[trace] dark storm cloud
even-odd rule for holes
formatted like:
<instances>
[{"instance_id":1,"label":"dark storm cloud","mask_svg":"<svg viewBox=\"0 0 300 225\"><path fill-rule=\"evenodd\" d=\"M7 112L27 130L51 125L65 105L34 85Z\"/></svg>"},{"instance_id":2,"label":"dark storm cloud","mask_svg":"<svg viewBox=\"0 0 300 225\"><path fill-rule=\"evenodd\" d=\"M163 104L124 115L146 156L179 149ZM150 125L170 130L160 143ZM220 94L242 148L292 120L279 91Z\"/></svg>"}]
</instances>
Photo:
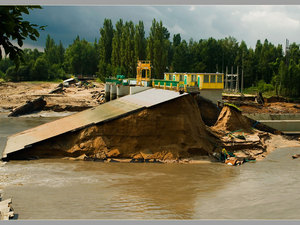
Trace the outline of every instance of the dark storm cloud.
<instances>
[{"instance_id":1,"label":"dark storm cloud","mask_svg":"<svg viewBox=\"0 0 300 225\"><path fill-rule=\"evenodd\" d=\"M167 27L171 35L171 41L174 34L180 33L182 38L188 40L192 38L197 41L211 37L218 39L230 36L235 37L238 41L245 40L248 45L254 47L257 40L263 40L266 38L274 44L284 43L286 37L292 42L300 42L300 22L299 6L260 6L208 5L186 6L182 5L180 6L45 6L40 10L33 10L27 18L33 23L41 25L47 25L46 31L41 31L41 36L37 43L35 42L27 41L27 44L42 46L45 44L45 39L48 33L57 43L60 39L66 47L73 42L77 35L91 42L100 37L99 30L103 23L105 17L112 20L113 26L120 18L124 21L132 20L136 24L141 19L144 23L146 35L148 35L153 18L157 20L162 20L163 25Z\"/></svg>"}]
</instances>

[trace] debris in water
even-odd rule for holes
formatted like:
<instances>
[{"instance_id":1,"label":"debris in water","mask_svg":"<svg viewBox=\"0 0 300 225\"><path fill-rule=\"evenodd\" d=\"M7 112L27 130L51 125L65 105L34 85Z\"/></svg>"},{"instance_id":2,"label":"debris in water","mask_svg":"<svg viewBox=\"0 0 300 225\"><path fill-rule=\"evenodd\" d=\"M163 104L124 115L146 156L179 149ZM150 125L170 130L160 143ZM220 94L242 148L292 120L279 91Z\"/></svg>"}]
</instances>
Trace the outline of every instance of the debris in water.
<instances>
[{"instance_id":1,"label":"debris in water","mask_svg":"<svg viewBox=\"0 0 300 225\"><path fill-rule=\"evenodd\" d=\"M9 220L9 219L14 217L14 212L12 206L11 208L12 201L11 199L7 199L3 201L2 200L2 195L0 192L0 220Z\"/></svg>"}]
</instances>

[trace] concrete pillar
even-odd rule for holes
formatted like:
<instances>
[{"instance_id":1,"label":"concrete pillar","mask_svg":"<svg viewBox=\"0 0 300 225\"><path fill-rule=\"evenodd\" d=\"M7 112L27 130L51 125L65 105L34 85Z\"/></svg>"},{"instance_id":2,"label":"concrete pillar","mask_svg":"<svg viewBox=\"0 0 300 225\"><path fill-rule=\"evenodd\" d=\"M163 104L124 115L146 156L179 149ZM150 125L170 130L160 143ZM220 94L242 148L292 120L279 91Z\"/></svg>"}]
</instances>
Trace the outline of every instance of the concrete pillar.
<instances>
[{"instance_id":1,"label":"concrete pillar","mask_svg":"<svg viewBox=\"0 0 300 225\"><path fill-rule=\"evenodd\" d=\"M119 98L129 94L130 92L130 87L128 86L118 85L117 88L117 98Z\"/></svg>"},{"instance_id":2,"label":"concrete pillar","mask_svg":"<svg viewBox=\"0 0 300 225\"><path fill-rule=\"evenodd\" d=\"M106 102L110 101L110 84L105 84L105 100Z\"/></svg>"},{"instance_id":3,"label":"concrete pillar","mask_svg":"<svg viewBox=\"0 0 300 225\"><path fill-rule=\"evenodd\" d=\"M110 100L112 100L116 99L116 89L117 89L115 84L111 84L113 85L110 85Z\"/></svg>"}]
</instances>

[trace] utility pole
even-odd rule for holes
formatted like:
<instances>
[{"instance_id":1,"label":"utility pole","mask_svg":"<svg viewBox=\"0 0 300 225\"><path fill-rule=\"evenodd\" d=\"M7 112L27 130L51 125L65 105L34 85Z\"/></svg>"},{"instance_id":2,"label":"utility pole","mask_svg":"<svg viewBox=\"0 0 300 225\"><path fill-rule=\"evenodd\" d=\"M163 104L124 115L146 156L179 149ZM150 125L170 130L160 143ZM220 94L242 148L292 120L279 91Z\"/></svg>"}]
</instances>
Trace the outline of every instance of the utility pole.
<instances>
[{"instance_id":1,"label":"utility pole","mask_svg":"<svg viewBox=\"0 0 300 225\"><path fill-rule=\"evenodd\" d=\"M224 73L224 52L222 52L222 73Z\"/></svg>"},{"instance_id":2,"label":"utility pole","mask_svg":"<svg viewBox=\"0 0 300 225\"><path fill-rule=\"evenodd\" d=\"M241 81L241 93L243 93L243 76L244 62L244 51L242 54L242 68Z\"/></svg>"},{"instance_id":3,"label":"utility pole","mask_svg":"<svg viewBox=\"0 0 300 225\"><path fill-rule=\"evenodd\" d=\"M237 65L237 69L236 82L236 92L240 91L239 90L239 68Z\"/></svg>"},{"instance_id":4,"label":"utility pole","mask_svg":"<svg viewBox=\"0 0 300 225\"><path fill-rule=\"evenodd\" d=\"M286 39L286 45L285 52L286 64L286 68L285 73L289 72L288 71L289 61L289 41L290 40ZM279 89L278 93L280 96L281 89L282 77L280 77Z\"/></svg>"},{"instance_id":5,"label":"utility pole","mask_svg":"<svg viewBox=\"0 0 300 225\"><path fill-rule=\"evenodd\" d=\"M228 91L228 77L227 76L228 72L228 68L226 65L226 69L225 80L225 90Z\"/></svg>"},{"instance_id":6,"label":"utility pole","mask_svg":"<svg viewBox=\"0 0 300 225\"><path fill-rule=\"evenodd\" d=\"M230 89L231 90L233 90L233 76L231 76ZM233 65L231 68L231 75L233 75Z\"/></svg>"}]
</instances>

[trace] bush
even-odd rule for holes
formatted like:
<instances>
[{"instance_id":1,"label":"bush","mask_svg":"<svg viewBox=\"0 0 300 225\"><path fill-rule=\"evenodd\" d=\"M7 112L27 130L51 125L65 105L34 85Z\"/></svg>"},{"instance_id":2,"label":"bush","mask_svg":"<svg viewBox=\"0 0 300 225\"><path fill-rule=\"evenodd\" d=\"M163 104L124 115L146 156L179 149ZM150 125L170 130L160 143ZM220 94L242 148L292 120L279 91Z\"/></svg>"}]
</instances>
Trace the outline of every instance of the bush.
<instances>
[{"instance_id":1,"label":"bush","mask_svg":"<svg viewBox=\"0 0 300 225\"><path fill-rule=\"evenodd\" d=\"M3 79L1 80L5 79L5 76L4 71L3 73L0 69L0 79Z\"/></svg>"},{"instance_id":2,"label":"bush","mask_svg":"<svg viewBox=\"0 0 300 225\"><path fill-rule=\"evenodd\" d=\"M257 87L258 85L258 90L263 93L265 92L269 92L274 90L275 89L273 85L271 84L264 83L266 82L263 80L261 80L259 81Z\"/></svg>"}]
</instances>

